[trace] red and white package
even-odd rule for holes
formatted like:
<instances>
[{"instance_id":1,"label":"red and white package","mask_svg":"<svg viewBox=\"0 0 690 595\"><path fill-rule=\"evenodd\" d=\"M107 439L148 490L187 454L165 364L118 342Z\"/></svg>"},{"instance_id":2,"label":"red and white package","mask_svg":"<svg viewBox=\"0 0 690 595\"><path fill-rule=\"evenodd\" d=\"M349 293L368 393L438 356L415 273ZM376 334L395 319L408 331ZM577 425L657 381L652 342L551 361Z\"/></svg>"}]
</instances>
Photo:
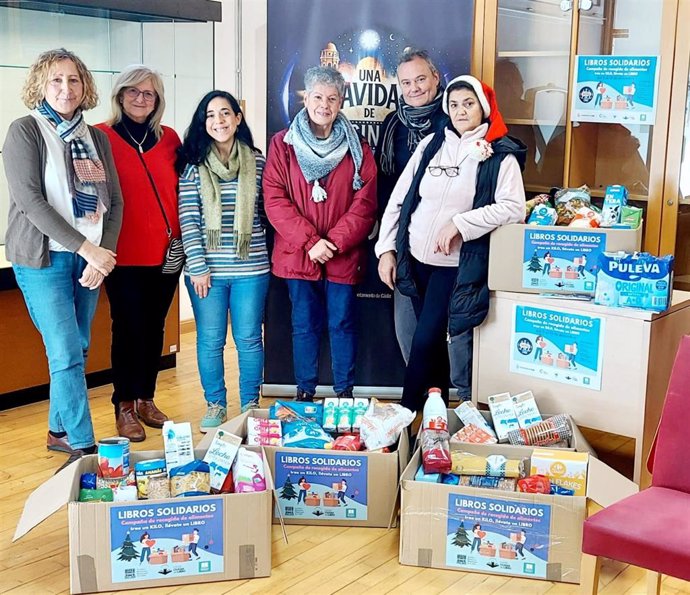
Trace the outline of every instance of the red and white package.
<instances>
[{"instance_id":1,"label":"red and white package","mask_svg":"<svg viewBox=\"0 0 690 595\"><path fill-rule=\"evenodd\" d=\"M451 436L450 440L453 442L487 444L494 444L497 442L496 438L477 425L471 423L466 425Z\"/></svg>"},{"instance_id":2,"label":"red and white package","mask_svg":"<svg viewBox=\"0 0 690 595\"><path fill-rule=\"evenodd\" d=\"M437 473L450 473L452 466L449 441L449 437L447 432L432 430L423 430L421 436L421 443L423 467L426 474Z\"/></svg>"},{"instance_id":3,"label":"red and white package","mask_svg":"<svg viewBox=\"0 0 690 595\"><path fill-rule=\"evenodd\" d=\"M247 444L251 445L274 446L282 446L282 426L280 421L268 419L249 417L247 420Z\"/></svg>"},{"instance_id":4,"label":"red and white package","mask_svg":"<svg viewBox=\"0 0 690 595\"><path fill-rule=\"evenodd\" d=\"M415 418L415 414L407 408L397 404L380 402L372 397L367 411L361 419L360 434L368 450L376 450L396 443L400 434Z\"/></svg>"},{"instance_id":5,"label":"red and white package","mask_svg":"<svg viewBox=\"0 0 690 595\"><path fill-rule=\"evenodd\" d=\"M332 449L334 450L349 451L358 451L362 449L362 445L361 440L359 435L344 435L339 437L334 441Z\"/></svg>"}]
</instances>

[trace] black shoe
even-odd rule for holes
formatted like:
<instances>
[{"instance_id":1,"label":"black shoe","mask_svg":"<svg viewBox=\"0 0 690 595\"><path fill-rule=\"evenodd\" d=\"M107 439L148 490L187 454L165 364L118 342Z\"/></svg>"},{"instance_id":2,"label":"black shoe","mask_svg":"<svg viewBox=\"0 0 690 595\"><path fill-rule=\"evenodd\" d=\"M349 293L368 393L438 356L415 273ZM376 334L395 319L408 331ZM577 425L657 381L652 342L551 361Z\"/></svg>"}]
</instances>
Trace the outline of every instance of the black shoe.
<instances>
[{"instance_id":1,"label":"black shoe","mask_svg":"<svg viewBox=\"0 0 690 595\"><path fill-rule=\"evenodd\" d=\"M301 389L298 388L296 393L295 400L296 401L309 402L313 402L314 395L310 393L306 392Z\"/></svg>"},{"instance_id":2,"label":"black shoe","mask_svg":"<svg viewBox=\"0 0 690 595\"><path fill-rule=\"evenodd\" d=\"M337 399L338 398L353 398L353 390L354 389L350 388L336 394Z\"/></svg>"},{"instance_id":3,"label":"black shoe","mask_svg":"<svg viewBox=\"0 0 690 595\"><path fill-rule=\"evenodd\" d=\"M59 467L55 474L57 474L71 464L79 460L84 454L84 452L80 450L73 450L70 454L69 458L63 465Z\"/></svg>"}]
</instances>

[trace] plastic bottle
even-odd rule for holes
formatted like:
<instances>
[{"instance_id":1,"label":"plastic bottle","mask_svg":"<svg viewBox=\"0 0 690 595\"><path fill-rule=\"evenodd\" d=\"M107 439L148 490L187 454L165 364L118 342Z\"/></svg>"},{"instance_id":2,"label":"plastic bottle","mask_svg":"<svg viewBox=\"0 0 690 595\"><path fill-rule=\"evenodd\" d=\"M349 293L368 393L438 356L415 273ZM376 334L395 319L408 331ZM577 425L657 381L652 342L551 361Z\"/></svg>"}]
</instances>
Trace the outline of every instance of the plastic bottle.
<instances>
[{"instance_id":1,"label":"plastic bottle","mask_svg":"<svg viewBox=\"0 0 690 595\"><path fill-rule=\"evenodd\" d=\"M434 387L428 390L428 395L423 410L423 416L422 429L438 430L448 432L448 422L446 405L441 395L441 389Z\"/></svg>"}]
</instances>

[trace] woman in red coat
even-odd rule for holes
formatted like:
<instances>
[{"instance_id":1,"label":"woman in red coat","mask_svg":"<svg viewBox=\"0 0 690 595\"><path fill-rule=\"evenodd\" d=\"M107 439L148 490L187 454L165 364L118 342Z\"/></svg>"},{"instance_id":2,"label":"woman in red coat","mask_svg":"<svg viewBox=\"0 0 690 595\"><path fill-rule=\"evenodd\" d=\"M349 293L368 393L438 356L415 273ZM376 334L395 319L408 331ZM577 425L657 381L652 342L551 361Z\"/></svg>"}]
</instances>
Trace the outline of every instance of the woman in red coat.
<instances>
[{"instance_id":1,"label":"woman in red coat","mask_svg":"<svg viewBox=\"0 0 690 595\"><path fill-rule=\"evenodd\" d=\"M312 400L318 380L319 345L323 327L327 324L330 340L334 390L340 396L352 396L356 352L355 285L362 281L366 257L365 241L375 222L376 212L376 166L370 148L357 134L352 125L340 112L345 92L345 83L341 74L332 68L312 67L305 75L305 107L296 115L289 128L275 135L270 145L263 181L264 198L267 215L276 232L271 271L277 276L286 279L292 307L293 358L298 400Z\"/></svg>"},{"instance_id":2,"label":"woman in red coat","mask_svg":"<svg viewBox=\"0 0 690 595\"><path fill-rule=\"evenodd\" d=\"M112 341L111 356L114 390L112 398L118 434L136 442L145 440L145 431L140 421L149 427L160 428L168 418L153 402L163 343L165 320L179 281L179 274L163 273L162 266L170 238L180 238L177 191L178 177L175 168L176 152L181 142L173 129L161 125L165 104L163 81L158 73L143 65L133 65L124 69L115 81L111 96L113 117L107 122L97 126L109 136L125 202L122 228L117 245L117 265L105 284L110 304L112 323Z\"/></svg>"}]
</instances>

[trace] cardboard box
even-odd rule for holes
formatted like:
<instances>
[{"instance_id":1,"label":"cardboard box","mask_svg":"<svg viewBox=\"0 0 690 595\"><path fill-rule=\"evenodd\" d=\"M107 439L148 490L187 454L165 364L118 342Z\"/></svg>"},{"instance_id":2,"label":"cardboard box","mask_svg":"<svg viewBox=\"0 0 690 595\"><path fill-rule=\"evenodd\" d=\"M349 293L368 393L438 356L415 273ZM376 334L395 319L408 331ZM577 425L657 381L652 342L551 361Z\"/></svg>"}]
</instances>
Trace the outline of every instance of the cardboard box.
<instances>
[{"instance_id":1,"label":"cardboard box","mask_svg":"<svg viewBox=\"0 0 690 595\"><path fill-rule=\"evenodd\" d=\"M638 491L637 485L594 458L590 458L587 497L528 494L414 481L414 476L421 462L421 454L417 449L401 478L401 518L399 562L406 565L514 576L572 583L579 583L582 534L582 525L585 518L588 498L602 506L607 506ZM524 457L525 447L467 444L462 449L482 456L501 454L509 458ZM515 559L496 555L496 543L515 542ZM510 535L515 533L518 539L512 540ZM523 530L525 538L520 540Z\"/></svg>"},{"instance_id":2,"label":"cardboard box","mask_svg":"<svg viewBox=\"0 0 690 595\"><path fill-rule=\"evenodd\" d=\"M126 502L90 503L78 502L80 475L85 472L96 472L97 455L88 455L73 463L38 487L27 499L13 539L17 540L64 505L68 505L70 576L70 592L74 594L242 579L269 576L271 572L271 531L273 484L270 468L266 465L267 490L259 493L214 495L194 497ZM177 545L189 553L189 537L186 543L184 535L194 534L194 528L199 532L198 559L181 561L169 558L168 554ZM163 457L162 451L130 452L131 463ZM140 562L145 543L151 548L148 562ZM201 459L205 451L195 450L196 458Z\"/></svg>"},{"instance_id":3,"label":"cardboard box","mask_svg":"<svg viewBox=\"0 0 690 595\"><path fill-rule=\"evenodd\" d=\"M263 446L273 476L276 482L278 506L274 513L274 522L282 516L285 524L376 527L391 527L391 516L396 504L398 480L409 459L409 446L407 432L403 431L395 452L387 453L371 453L364 451L341 451ZM320 499L333 490L333 483L342 484L344 479L345 502L327 506L298 502L300 498L298 482L302 476L311 484L310 492L315 490ZM269 409L254 409L226 422L220 427L243 438L247 435L247 418L252 417L268 418ZM198 446L203 447L207 442L205 438Z\"/></svg>"},{"instance_id":4,"label":"cardboard box","mask_svg":"<svg viewBox=\"0 0 690 595\"><path fill-rule=\"evenodd\" d=\"M512 291L524 293L571 293L594 294L596 279L592 268L596 265L599 253L606 251L613 252L621 250L629 252L639 251L642 237L642 224L637 230L604 228L590 229L577 229L564 226L539 226L520 224L512 224L499 227L492 232L489 257L488 285L491 290ZM584 278L577 273L578 264L584 264ZM568 275L568 265L575 274Z\"/></svg>"}]
</instances>

